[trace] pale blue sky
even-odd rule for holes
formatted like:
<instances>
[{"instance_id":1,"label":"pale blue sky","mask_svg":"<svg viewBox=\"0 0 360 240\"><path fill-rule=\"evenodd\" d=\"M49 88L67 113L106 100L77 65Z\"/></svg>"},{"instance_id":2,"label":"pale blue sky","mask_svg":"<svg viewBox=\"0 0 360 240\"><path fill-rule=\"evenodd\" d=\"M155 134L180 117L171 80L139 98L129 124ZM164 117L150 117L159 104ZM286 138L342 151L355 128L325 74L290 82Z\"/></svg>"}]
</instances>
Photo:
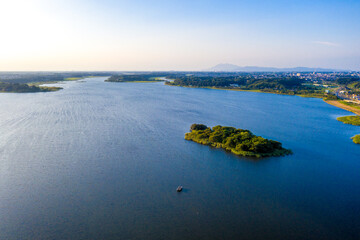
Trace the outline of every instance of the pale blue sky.
<instances>
[{"instance_id":1,"label":"pale blue sky","mask_svg":"<svg viewBox=\"0 0 360 240\"><path fill-rule=\"evenodd\" d=\"M230 63L244 66L249 65L283 67L305 66L360 70L360 23L359 19L360 1L349 0L337 1L288 1L276 0L272 1L198 0L130 0L55 0L51 1L39 0L18 0L6 1L0 0L0 29L2 33L0 40L0 70L188 70L200 70L208 68L219 63Z\"/></svg>"}]
</instances>

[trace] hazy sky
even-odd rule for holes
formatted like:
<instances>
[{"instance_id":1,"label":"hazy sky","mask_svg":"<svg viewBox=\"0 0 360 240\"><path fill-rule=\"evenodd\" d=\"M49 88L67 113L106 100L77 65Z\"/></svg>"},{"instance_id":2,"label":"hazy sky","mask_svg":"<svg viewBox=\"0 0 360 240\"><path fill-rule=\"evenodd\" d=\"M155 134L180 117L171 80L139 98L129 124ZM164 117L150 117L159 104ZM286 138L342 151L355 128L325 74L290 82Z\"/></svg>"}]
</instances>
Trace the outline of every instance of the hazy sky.
<instances>
[{"instance_id":1,"label":"hazy sky","mask_svg":"<svg viewBox=\"0 0 360 240\"><path fill-rule=\"evenodd\" d=\"M0 71L24 70L200 70L208 68L219 63L229 63L245 66L249 65L283 67L305 66L360 70L360 0L317 1L277 0L268 1L264 0L141 0L0 0Z\"/></svg>"}]
</instances>

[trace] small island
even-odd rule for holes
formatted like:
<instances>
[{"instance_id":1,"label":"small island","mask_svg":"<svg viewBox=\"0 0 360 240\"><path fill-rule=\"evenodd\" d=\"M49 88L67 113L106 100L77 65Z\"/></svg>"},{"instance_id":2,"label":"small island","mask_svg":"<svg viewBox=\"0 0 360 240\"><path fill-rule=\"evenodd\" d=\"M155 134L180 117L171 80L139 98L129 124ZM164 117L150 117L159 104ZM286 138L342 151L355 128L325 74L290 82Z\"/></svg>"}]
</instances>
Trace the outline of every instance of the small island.
<instances>
[{"instance_id":1,"label":"small island","mask_svg":"<svg viewBox=\"0 0 360 240\"><path fill-rule=\"evenodd\" d=\"M133 74L129 75L114 75L104 81L107 82L158 82L165 81L156 76L158 75L146 74Z\"/></svg>"},{"instance_id":2,"label":"small island","mask_svg":"<svg viewBox=\"0 0 360 240\"><path fill-rule=\"evenodd\" d=\"M43 92L47 92L56 91L61 89L63 88L57 87L41 87L34 85L30 85L22 83L12 83L0 82L0 92L13 93L24 93Z\"/></svg>"},{"instance_id":3,"label":"small island","mask_svg":"<svg viewBox=\"0 0 360 240\"><path fill-rule=\"evenodd\" d=\"M249 130L237 129L233 127L224 127L219 125L212 128L206 126L202 124L192 124L190 128L190 132L185 134L185 139L196 142L201 144L210 146L218 148L222 148L235 154L240 156L253 157L261 157L282 156L289 155L293 151L283 148L281 143L273 140L269 140L259 136L252 134Z\"/></svg>"},{"instance_id":4,"label":"small island","mask_svg":"<svg viewBox=\"0 0 360 240\"><path fill-rule=\"evenodd\" d=\"M346 124L352 124L350 125L360 126L360 116L356 115L354 116L350 116L338 117L337 120L342 122Z\"/></svg>"}]
</instances>

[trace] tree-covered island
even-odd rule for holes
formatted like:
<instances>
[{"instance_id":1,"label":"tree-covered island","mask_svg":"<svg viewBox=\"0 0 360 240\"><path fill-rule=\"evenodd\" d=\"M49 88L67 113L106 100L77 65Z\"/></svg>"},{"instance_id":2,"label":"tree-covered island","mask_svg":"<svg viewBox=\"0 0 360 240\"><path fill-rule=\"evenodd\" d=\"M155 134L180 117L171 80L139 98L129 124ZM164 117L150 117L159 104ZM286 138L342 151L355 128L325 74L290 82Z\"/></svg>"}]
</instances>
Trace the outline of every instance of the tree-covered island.
<instances>
[{"instance_id":1,"label":"tree-covered island","mask_svg":"<svg viewBox=\"0 0 360 240\"><path fill-rule=\"evenodd\" d=\"M130 74L128 75L125 74L121 75L113 75L104 82L154 82L163 81L165 80L161 80L159 76L158 78L158 74Z\"/></svg>"},{"instance_id":2,"label":"tree-covered island","mask_svg":"<svg viewBox=\"0 0 360 240\"><path fill-rule=\"evenodd\" d=\"M190 128L190 132L185 134L185 139L196 142L201 144L210 146L218 148L222 148L235 154L240 156L255 157L259 157L282 156L292 154L291 150L283 148L281 143L273 140L269 140L259 136L252 134L249 130L237 129L233 127L224 127L219 125L212 128L206 126L202 124L192 124Z\"/></svg>"},{"instance_id":3,"label":"tree-covered island","mask_svg":"<svg viewBox=\"0 0 360 240\"><path fill-rule=\"evenodd\" d=\"M30 85L22 83L8 83L0 82L0 92L19 93L24 93L41 92L45 92L56 91L61 89L63 88L55 87L41 87L33 85Z\"/></svg>"}]
</instances>

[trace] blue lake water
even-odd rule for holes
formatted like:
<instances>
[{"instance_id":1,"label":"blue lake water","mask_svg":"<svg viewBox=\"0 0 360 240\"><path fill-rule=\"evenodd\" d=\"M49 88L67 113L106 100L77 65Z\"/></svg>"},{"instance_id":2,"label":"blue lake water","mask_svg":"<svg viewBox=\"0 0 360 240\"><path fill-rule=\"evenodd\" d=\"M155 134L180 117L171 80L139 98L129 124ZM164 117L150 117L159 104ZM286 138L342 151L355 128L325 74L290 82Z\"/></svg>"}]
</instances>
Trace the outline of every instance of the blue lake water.
<instances>
[{"instance_id":1,"label":"blue lake water","mask_svg":"<svg viewBox=\"0 0 360 240\"><path fill-rule=\"evenodd\" d=\"M329 105L318 99L257 93L174 87L167 86L162 83L105 83L103 78L91 78L84 81L67 82L59 85L65 88L59 92L19 94L0 94L0 239L207 239L360 239L360 146L353 143L350 137L360 132L360 128L336 121L336 117L351 114L343 110ZM292 149L294 154L290 156L257 160L238 157L219 149L214 149L184 140L184 135L192 123L202 123L209 126L220 125L248 129L255 134L282 142L284 147ZM175 192L177 185L184 185L184 191L180 193Z\"/></svg>"}]
</instances>

